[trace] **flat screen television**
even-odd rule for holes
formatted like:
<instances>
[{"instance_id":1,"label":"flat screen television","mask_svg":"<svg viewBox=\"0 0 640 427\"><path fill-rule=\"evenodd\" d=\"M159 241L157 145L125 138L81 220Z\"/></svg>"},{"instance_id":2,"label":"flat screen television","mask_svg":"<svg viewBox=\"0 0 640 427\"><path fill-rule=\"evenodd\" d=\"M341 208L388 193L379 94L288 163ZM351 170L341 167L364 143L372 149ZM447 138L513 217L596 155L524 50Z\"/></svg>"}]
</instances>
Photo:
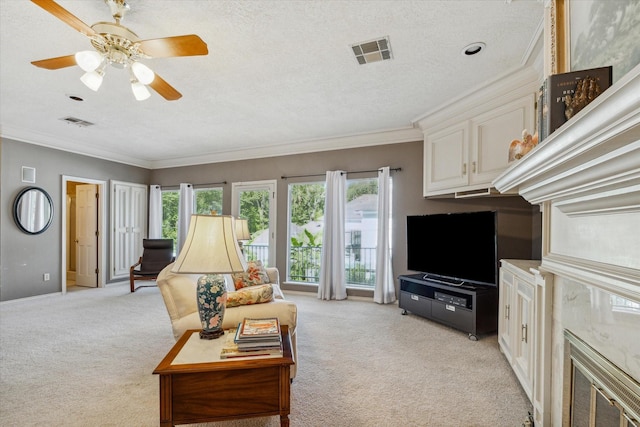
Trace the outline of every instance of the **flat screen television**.
<instances>
[{"instance_id":1,"label":"flat screen television","mask_svg":"<svg viewBox=\"0 0 640 427\"><path fill-rule=\"evenodd\" d=\"M438 214L407 217L407 269L425 274L424 279L431 279L456 286L467 285L482 285L497 286L499 271L497 249L497 214L493 211Z\"/></svg>"}]
</instances>

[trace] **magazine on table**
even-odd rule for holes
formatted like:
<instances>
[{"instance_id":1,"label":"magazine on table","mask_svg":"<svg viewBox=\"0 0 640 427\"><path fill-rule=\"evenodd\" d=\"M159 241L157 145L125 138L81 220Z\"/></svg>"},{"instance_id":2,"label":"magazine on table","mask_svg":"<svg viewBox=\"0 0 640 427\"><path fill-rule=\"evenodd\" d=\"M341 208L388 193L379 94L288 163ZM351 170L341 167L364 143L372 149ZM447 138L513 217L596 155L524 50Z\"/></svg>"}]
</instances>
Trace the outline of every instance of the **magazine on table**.
<instances>
[{"instance_id":1,"label":"magazine on table","mask_svg":"<svg viewBox=\"0 0 640 427\"><path fill-rule=\"evenodd\" d=\"M271 348L281 348L281 339L280 335L273 337L262 337L258 339L251 338L249 339L240 339L239 336L241 324L239 324L234 336L234 341L240 349L248 349Z\"/></svg>"},{"instance_id":2,"label":"magazine on table","mask_svg":"<svg viewBox=\"0 0 640 427\"><path fill-rule=\"evenodd\" d=\"M282 356L283 352L282 347L280 343L276 346L265 348L256 348L244 349L239 347L235 340L237 330L230 330L229 333L225 334L225 341L221 350L220 355L220 359L240 358L245 357L268 356Z\"/></svg>"},{"instance_id":3,"label":"magazine on table","mask_svg":"<svg viewBox=\"0 0 640 427\"><path fill-rule=\"evenodd\" d=\"M280 337L280 324L278 318L274 317L275 318L245 318L239 327L238 340L275 337Z\"/></svg>"}]
</instances>

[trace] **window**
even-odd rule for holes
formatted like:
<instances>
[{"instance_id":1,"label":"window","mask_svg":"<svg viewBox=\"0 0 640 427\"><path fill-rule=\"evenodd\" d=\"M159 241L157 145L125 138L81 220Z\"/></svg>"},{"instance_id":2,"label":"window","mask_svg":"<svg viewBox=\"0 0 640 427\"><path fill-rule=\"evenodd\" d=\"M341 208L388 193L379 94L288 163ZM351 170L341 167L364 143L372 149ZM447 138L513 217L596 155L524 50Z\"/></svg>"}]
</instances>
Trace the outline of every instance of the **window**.
<instances>
[{"instance_id":1,"label":"window","mask_svg":"<svg viewBox=\"0 0 640 427\"><path fill-rule=\"evenodd\" d=\"M172 239L174 243L174 254L177 252L175 247L177 240L177 228L179 205L179 191L171 190L162 190L162 208L163 212L162 231L162 238L168 239Z\"/></svg>"},{"instance_id":2,"label":"window","mask_svg":"<svg viewBox=\"0 0 640 427\"><path fill-rule=\"evenodd\" d=\"M275 256L276 214L276 195L277 183L273 180L232 183L232 215L238 218L247 219L251 238L243 246L246 260L261 260L265 266L273 266L276 262Z\"/></svg>"},{"instance_id":3,"label":"window","mask_svg":"<svg viewBox=\"0 0 640 427\"><path fill-rule=\"evenodd\" d=\"M347 180L347 199L345 233L345 263L347 286L354 287L364 287L373 288L375 281L377 231L378 181L376 177L363 179Z\"/></svg>"},{"instance_id":4,"label":"window","mask_svg":"<svg viewBox=\"0 0 640 427\"><path fill-rule=\"evenodd\" d=\"M210 188L194 189L194 214L213 215L222 215L222 205L223 189L219 187L217 188Z\"/></svg>"},{"instance_id":5,"label":"window","mask_svg":"<svg viewBox=\"0 0 640 427\"><path fill-rule=\"evenodd\" d=\"M287 281L300 283L318 283L320 267L323 230L325 182L289 184L289 231L289 250L287 268ZM348 287L363 287L372 288L375 284L375 272L377 233L377 178L347 180L347 194L345 236L345 273Z\"/></svg>"},{"instance_id":6,"label":"window","mask_svg":"<svg viewBox=\"0 0 640 427\"><path fill-rule=\"evenodd\" d=\"M163 219L162 226L162 238L174 240L174 254L176 251L175 245L177 241L177 230L179 206L179 191L175 190L162 190ZM194 214L204 214L208 215L222 213L222 202L223 190L220 186L216 188L210 188L194 189Z\"/></svg>"},{"instance_id":7,"label":"window","mask_svg":"<svg viewBox=\"0 0 640 427\"><path fill-rule=\"evenodd\" d=\"M303 283L318 283L321 257L321 245L323 229L323 221L325 197L325 185L323 181L319 183L301 183L289 185L289 228L288 232L289 240L288 272L287 277L289 281Z\"/></svg>"}]
</instances>

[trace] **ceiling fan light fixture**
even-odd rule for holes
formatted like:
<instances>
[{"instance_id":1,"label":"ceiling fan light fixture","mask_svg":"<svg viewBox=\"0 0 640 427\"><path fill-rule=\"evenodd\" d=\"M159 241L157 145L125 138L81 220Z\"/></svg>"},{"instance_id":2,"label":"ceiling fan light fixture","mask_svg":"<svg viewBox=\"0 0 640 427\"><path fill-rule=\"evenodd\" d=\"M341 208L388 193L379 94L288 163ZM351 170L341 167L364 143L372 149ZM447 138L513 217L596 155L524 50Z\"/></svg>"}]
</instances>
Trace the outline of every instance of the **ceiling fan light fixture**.
<instances>
[{"instance_id":1,"label":"ceiling fan light fixture","mask_svg":"<svg viewBox=\"0 0 640 427\"><path fill-rule=\"evenodd\" d=\"M142 83L136 80L133 80L131 84L131 88L133 93L136 100L141 101L145 100L149 98L151 94L150 93L146 86Z\"/></svg>"},{"instance_id":2,"label":"ceiling fan light fixture","mask_svg":"<svg viewBox=\"0 0 640 427\"><path fill-rule=\"evenodd\" d=\"M85 73L80 79L87 87L94 91L98 91L103 81L104 72L100 70L96 70L98 71L93 71Z\"/></svg>"},{"instance_id":3,"label":"ceiling fan light fixture","mask_svg":"<svg viewBox=\"0 0 640 427\"><path fill-rule=\"evenodd\" d=\"M96 51L80 51L75 54L75 58L76 62L80 68L86 72L90 72L94 71L99 67L103 60L102 55Z\"/></svg>"},{"instance_id":4,"label":"ceiling fan light fixture","mask_svg":"<svg viewBox=\"0 0 640 427\"><path fill-rule=\"evenodd\" d=\"M148 67L146 65L139 62L132 62L131 69L137 81L145 85L149 84L153 81L155 77L155 73Z\"/></svg>"}]
</instances>

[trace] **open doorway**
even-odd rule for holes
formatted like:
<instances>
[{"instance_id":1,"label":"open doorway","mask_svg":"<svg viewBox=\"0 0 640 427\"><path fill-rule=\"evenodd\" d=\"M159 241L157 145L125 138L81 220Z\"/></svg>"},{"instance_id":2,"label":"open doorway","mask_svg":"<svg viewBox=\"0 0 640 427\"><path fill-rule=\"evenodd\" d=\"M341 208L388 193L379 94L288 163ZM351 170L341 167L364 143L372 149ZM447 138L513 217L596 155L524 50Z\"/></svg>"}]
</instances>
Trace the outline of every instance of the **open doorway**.
<instances>
[{"instance_id":1,"label":"open doorway","mask_svg":"<svg viewBox=\"0 0 640 427\"><path fill-rule=\"evenodd\" d=\"M62 191L64 200L61 204L63 221L62 258L62 290L63 294L70 290L86 289L104 286L104 256L105 252L103 235L105 216L104 190L106 182L83 178L63 176Z\"/></svg>"}]
</instances>

